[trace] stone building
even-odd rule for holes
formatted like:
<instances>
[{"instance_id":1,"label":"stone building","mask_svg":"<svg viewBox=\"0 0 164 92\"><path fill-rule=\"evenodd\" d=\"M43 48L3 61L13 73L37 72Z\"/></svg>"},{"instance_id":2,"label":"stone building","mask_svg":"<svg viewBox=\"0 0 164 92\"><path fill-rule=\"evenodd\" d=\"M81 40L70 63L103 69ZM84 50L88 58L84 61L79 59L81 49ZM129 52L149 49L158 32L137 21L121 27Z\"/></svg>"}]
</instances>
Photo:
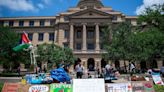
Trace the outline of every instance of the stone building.
<instances>
[{"instance_id":1,"label":"stone building","mask_svg":"<svg viewBox=\"0 0 164 92\"><path fill-rule=\"evenodd\" d=\"M106 7L102 4L101 0L80 0L76 7L67 9L67 12L63 12L57 15L51 16L45 16L39 17L35 16L29 17L14 17L0 18L0 25L6 26L10 26L12 29L18 33L23 33L25 30L28 34L29 38L36 47L37 44L48 43L54 43L60 46L66 47L68 46L72 49L74 54L78 59L78 61L81 61L83 65L87 68L91 67L90 68L90 70L94 70L95 68L99 68L104 67L106 63L102 57L102 53L104 53L104 51L101 43L102 31L102 30L104 26L109 24L113 25L117 24L121 22L130 21L133 26L137 26L136 19L137 21L137 16L128 16L124 14L121 12L114 10L110 7ZM123 66L123 62L119 61L115 61L115 66L119 67ZM158 66L160 67L162 64L159 63Z\"/></svg>"}]
</instances>

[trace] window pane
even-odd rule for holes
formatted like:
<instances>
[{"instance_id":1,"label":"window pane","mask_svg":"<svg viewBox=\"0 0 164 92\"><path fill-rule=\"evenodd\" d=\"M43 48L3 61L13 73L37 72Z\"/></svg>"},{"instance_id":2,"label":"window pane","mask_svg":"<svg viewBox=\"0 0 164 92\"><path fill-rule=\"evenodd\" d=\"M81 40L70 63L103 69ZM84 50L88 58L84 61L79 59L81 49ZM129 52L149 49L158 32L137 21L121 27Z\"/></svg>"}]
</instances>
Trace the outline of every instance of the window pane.
<instances>
[{"instance_id":1,"label":"window pane","mask_svg":"<svg viewBox=\"0 0 164 92\"><path fill-rule=\"evenodd\" d=\"M77 43L76 45L76 49L79 50L81 50L81 43Z\"/></svg>"},{"instance_id":2,"label":"window pane","mask_svg":"<svg viewBox=\"0 0 164 92\"><path fill-rule=\"evenodd\" d=\"M92 39L94 38L94 31L93 30L89 30L87 33L87 38Z\"/></svg>"},{"instance_id":3,"label":"window pane","mask_svg":"<svg viewBox=\"0 0 164 92\"><path fill-rule=\"evenodd\" d=\"M34 21L30 21L29 24L29 26L34 26Z\"/></svg>"},{"instance_id":4,"label":"window pane","mask_svg":"<svg viewBox=\"0 0 164 92\"><path fill-rule=\"evenodd\" d=\"M44 35L43 33L39 33L38 41L39 39L39 41L43 41Z\"/></svg>"},{"instance_id":5,"label":"window pane","mask_svg":"<svg viewBox=\"0 0 164 92\"><path fill-rule=\"evenodd\" d=\"M40 26L44 26L45 24L45 20L40 20Z\"/></svg>"},{"instance_id":6,"label":"window pane","mask_svg":"<svg viewBox=\"0 0 164 92\"><path fill-rule=\"evenodd\" d=\"M33 33L28 33L28 37L31 42L33 39Z\"/></svg>"},{"instance_id":7,"label":"window pane","mask_svg":"<svg viewBox=\"0 0 164 92\"><path fill-rule=\"evenodd\" d=\"M64 33L64 38L68 38L69 37L68 30L65 30Z\"/></svg>"},{"instance_id":8,"label":"window pane","mask_svg":"<svg viewBox=\"0 0 164 92\"><path fill-rule=\"evenodd\" d=\"M49 33L49 41L54 41L54 33Z\"/></svg>"},{"instance_id":9,"label":"window pane","mask_svg":"<svg viewBox=\"0 0 164 92\"><path fill-rule=\"evenodd\" d=\"M14 24L14 21L9 21L9 25L11 28Z\"/></svg>"},{"instance_id":10,"label":"window pane","mask_svg":"<svg viewBox=\"0 0 164 92\"><path fill-rule=\"evenodd\" d=\"M76 38L81 38L81 32L82 31L78 30L76 36L78 37Z\"/></svg>"},{"instance_id":11,"label":"window pane","mask_svg":"<svg viewBox=\"0 0 164 92\"><path fill-rule=\"evenodd\" d=\"M3 26L4 25L4 21L0 21L0 26Z\"/></svg>"},{"instance_id":12,"label":"window pane","mask_svg":"<svg viewBox=\"0 0 164 92\"><path fill-rule=\"evenodd\" d=\"M20 27L24 26L24 21L19 21L19 25Z\"/></svg>"},{"instance_id":13,"label":"window pane","mask_svg":"<svg viewBox=\"0 0 164 92\"><path fill-rule=\"evenodd\" d=\"M63 44L65 48L68 47L68 43L63 43Z\"/></svg>"},{"instance_id":14,"label":"window pane","mask_svg":"<svg viewBox=\"0 0 164 92\"><path fill-rule=\"evenodd\" d=\"M88 43L87 45L87 49L90 50L94 50L95 48L94 43Z\"/></svg>"}]
</instances>

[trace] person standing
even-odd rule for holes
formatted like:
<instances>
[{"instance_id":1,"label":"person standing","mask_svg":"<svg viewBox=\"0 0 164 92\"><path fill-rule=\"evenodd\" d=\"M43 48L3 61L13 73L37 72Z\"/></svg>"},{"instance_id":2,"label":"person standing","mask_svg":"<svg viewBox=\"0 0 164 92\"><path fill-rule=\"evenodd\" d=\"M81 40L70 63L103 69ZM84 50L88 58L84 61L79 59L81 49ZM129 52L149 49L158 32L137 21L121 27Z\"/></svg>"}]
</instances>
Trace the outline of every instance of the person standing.
<instances>
[{"instance_id":1,"label":"person standing","mask_svg":"<svg viewBox=\"0 0 164 92\"><path fill-rule=\"evenodd\" d=\"M135 66L131 61L130 63L130 64L129 68L130 66L131 77L135 72Z\"/></svg>"},{"instance_id":2,"label":"person standing","mask_svg":"<svg viewBox=\"0 0 164 92\"><path fill-rule=\"evenodd\" d=\"M77 73L76 74L77 78L80 78L81 80L83 73L84 68L79 62L78 66L77 64L75 68Z\"/></svg>"}]
</instances>

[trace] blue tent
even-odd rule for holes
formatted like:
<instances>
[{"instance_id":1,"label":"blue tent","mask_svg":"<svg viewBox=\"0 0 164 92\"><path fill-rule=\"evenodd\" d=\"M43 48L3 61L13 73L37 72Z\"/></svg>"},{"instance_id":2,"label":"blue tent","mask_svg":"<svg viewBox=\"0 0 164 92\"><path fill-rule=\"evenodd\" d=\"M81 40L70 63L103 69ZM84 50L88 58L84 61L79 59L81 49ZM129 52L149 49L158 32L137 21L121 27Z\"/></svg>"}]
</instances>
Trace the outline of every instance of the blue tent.
<instances>
[{"instance_id":1,"label":"blue tent","mask_svg":"<svg viewBox=\"0 0 164 92\"><path fill-rule=\"evenodd\" d=\"M66 71L65 72L64 68L59 68L57 69L51 70L50 75L51 73L51 78L52 78L60 82L69 82L70 81L70 77Z\"/></svg>"}]
</instances>

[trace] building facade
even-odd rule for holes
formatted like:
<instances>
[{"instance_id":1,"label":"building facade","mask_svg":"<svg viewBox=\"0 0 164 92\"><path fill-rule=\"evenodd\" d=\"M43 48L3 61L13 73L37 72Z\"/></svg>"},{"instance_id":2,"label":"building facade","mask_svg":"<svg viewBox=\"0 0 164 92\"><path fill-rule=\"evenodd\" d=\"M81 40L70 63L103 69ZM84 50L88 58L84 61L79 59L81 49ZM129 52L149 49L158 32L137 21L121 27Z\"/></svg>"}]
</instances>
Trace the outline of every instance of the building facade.
<instances>
[{"instance_id":1,"label":"building facade","mask_svg":"<svg viewBox=\"0 0 164 92\"><path fill-rule=\"evenodd\" d=\"M23 33L23 31L27 32L29 37L29 38L35 46L39 44L46 43L54 43L60 46L65 47L70 47L73 51L74 55L78 58L78 61L81 61L83 65L91 70L94 70L95 68L99 68L103 67L106 63L102 57L102 53L104 53L103 47L101 43L102 33L102 29L103 29L105 25L111 25L113 26L121 22L129 21L134 26L138 25L137 24L136 19L137 21L137 16L127 16L122 13L118 11L113 10L111 7L105 7L100 0L80 0L76 7L74 8L69 8L67 12L64 12L59 14L55 16L29 17L16 17L0 18L0 25L12 27L11 28L18 33ZM115 65L120 67L123 66L123 62L116 62Z\"/></svg>"}]
</instances>

